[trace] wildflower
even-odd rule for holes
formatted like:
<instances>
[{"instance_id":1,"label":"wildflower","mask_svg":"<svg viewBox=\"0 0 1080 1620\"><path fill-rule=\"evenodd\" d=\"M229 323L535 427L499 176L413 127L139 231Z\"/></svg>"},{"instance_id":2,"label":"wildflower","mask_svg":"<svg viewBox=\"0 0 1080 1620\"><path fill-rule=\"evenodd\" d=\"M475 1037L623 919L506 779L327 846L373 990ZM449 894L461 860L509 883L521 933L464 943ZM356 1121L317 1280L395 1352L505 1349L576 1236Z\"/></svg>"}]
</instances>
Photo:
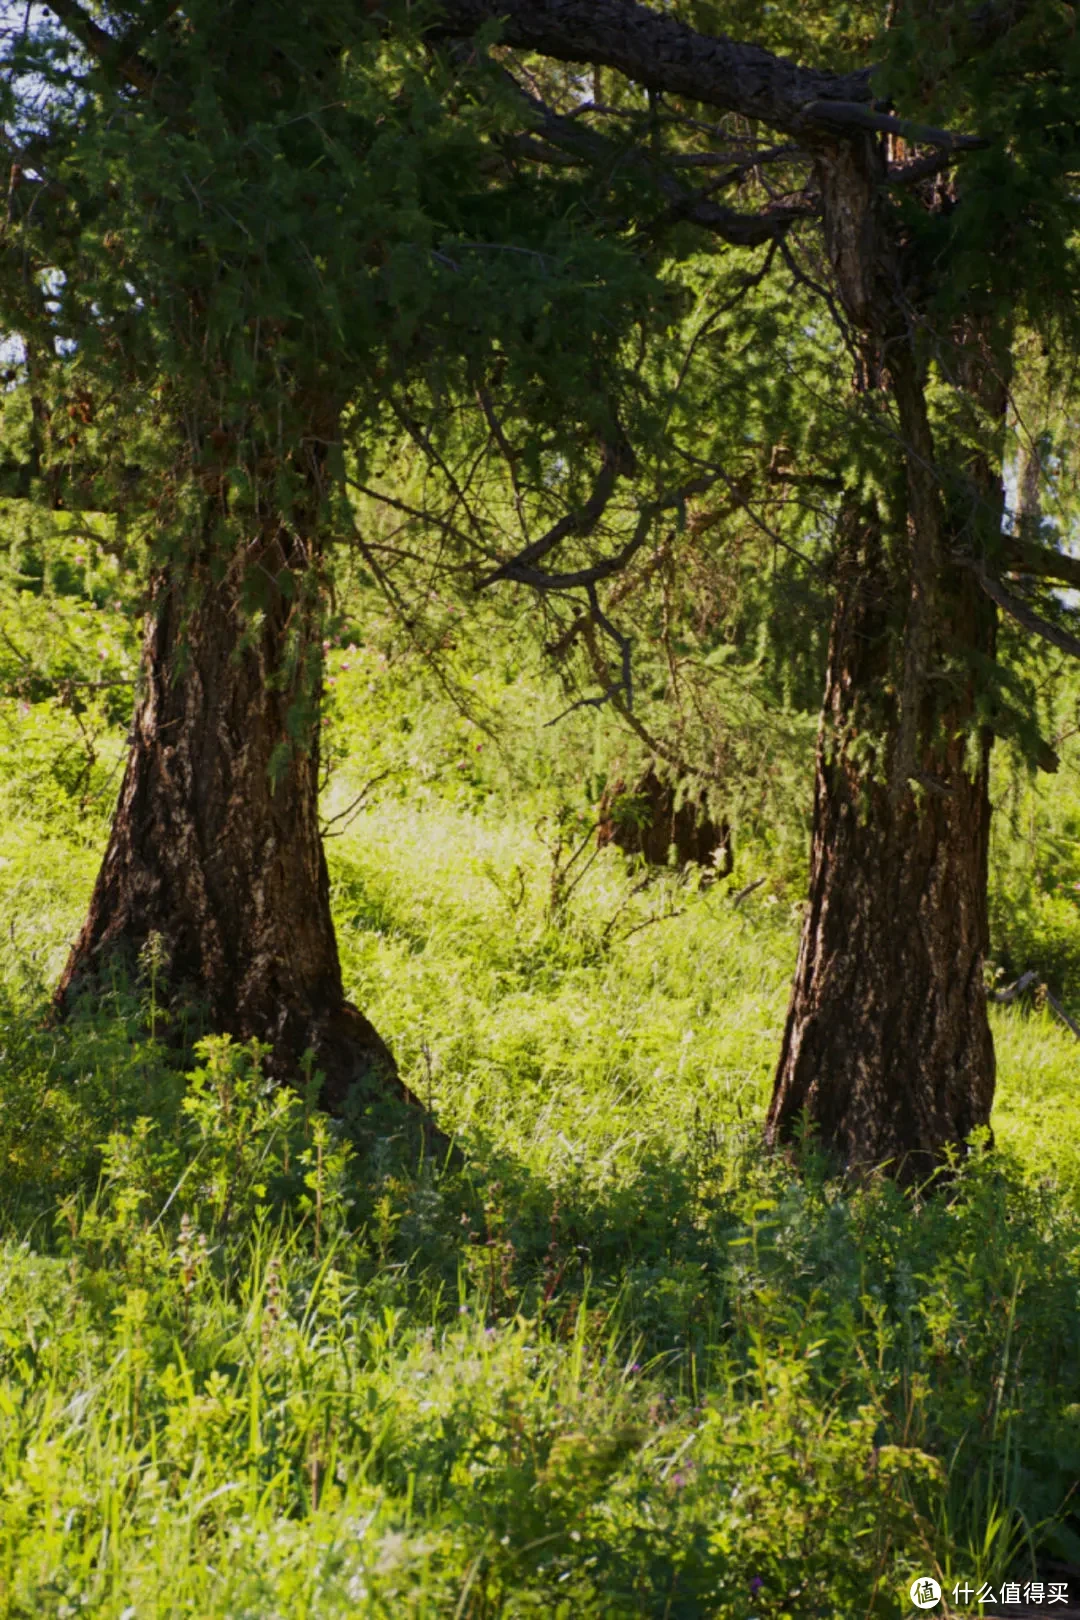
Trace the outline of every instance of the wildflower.
<instances>
[{"instance_id":1,"label":"wildflower","mask_svg":"<svg viewBox=\"0 0 1080 1620\"><path fill-rule=\"evenodd\" d=\"M764 1582L763 1578L759 1576L754 1576L750 1582L750 1594L756 1596L763 1586Z\"/></svg>"}]
</instances>

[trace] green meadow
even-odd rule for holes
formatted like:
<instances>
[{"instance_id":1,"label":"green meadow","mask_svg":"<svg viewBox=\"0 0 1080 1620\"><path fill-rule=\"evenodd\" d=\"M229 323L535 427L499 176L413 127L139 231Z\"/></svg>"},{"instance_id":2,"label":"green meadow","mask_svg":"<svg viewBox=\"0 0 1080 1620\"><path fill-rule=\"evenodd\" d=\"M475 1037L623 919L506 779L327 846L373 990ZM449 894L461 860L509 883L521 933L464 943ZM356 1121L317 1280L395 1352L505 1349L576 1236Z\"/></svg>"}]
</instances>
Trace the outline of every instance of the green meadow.
<instances>
[{"instance_id":1,"label":"green meadow","mask_svg":"<svg viewBox=\"0 0 1080 1620\"><path fill-rule=\"evenodd\" d=\"M734 874L644 869L594 839L594 796L627 747L606 717L580 712L549 728L559 700L527 657L457 673L476 706L457 703L378 626L332 650L325 807L336 919L348 991L392 1045L408 1085L434 1113L451 1146L425 1143L408 1111L372 1096L344 1123L319 1113L317 1073L301 1095L267 1087L258 1049L200 1035L197 1011L178 1017L154 953L62 1024L50 1018L49 993L87 903L123 761L123 713L32 694L4 699L0 740L0 1154L0 1607L12 1617L513 1616L809 1618L906 1615L913 1576L995 1583L1080 1552L1074 1493L1080 1461L1080 1114L1077 1040L1037 997L995 1010L999 1081L993 1139L920 1194L832 1180L809 1140L791 1157L767 1158L758 1144L797 946L806 824L737 826ZM999 982L1032 968L1076 1011L1080 796L1069 748L1056 778L1013 777L1003 755L994 861L994 963ZM39 632L125 668L124 622L85 580L55 598Z\"/></svg>"}]
</instances>

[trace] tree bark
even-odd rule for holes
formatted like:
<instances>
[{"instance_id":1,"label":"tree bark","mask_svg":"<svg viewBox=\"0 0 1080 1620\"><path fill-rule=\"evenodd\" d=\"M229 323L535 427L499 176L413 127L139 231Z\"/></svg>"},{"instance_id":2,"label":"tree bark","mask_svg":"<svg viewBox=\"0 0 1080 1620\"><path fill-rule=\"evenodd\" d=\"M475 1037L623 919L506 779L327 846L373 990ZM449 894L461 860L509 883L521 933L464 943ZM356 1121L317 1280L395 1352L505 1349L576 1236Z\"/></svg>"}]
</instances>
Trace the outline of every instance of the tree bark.
<instances>
[{"instance_id":1,"label":"tree bark","mask_svg":"<svg viewBox=\"0 0 1080 1620\"><path fill-rule=\"evenodd\" d=\"M887 537L878 516L850 508L842 515L838 545L839 580L817 756L809 897L792 996L766 1129L770 1145L792 1140L804 1120L845 1167L858 1172L885 1165L903 1181L924 1176L989 1120L996 1076L983 973L987 945L988 781L991 733L978 723L979 685L995 654L996 611L971 572L952 559L982 534L1000 533L1003 492L991 447L971 450L990 421L1003 431L1007 390L1001 338L991 319L958 323L944 370L971 414L971 437L934 442L926 402L926 371L905 305L903 248L884 199L884 153L869 137L819 154L826 240L838 288L859 352L858 387L870 412L889 397L904 456ZM946 498L943 461L963 496Z\"/></svg>"},{"instance_id":2,"label":"tree bark","mask_svg":"<svg viewBox=\"0 0 1080 1620\"><path fill-rule=\"evenodd\" d=\"M772 1146L793 1139L804 1119L843 1167L858 1172L884 1165L903 1181L930 1173L949 1144L960 1148L973 1129L989 1124L996 1064L987 1016L983 967L988 938L986 892L990 815L988 779L990 737L985 731L971 747L973 679L934 728L935 740L921 743L915 776L898 794L888 782L901 737L896 704L886 696L894 660L895 584L885 563L880 527L857 519L844 547L831 641L825 701L817 752L810 886L795 980L766 1132ZM973 581L954 569L938 594L956 644L992 655L995 611Z\"/></svg>"},{"instance_id":3,"label":"tree bark","mask_svg":"<svg viewBox=\"0 0 1080 1620\"><path fill-rule=\"evenodd\" d=\"M223 560L208 541L195 560L159 567L154 573L130 755L110 836L87 916L55 995L62 1010L80 990L99 982L110 958L120 955L130 967L156 934L170 993L200 1003L212 1029L270 1044L269 1071L280 1081L298 1081L306 1052L325 1076L321 1104L338 1112L353 1084L390 1086L412 1103L385 1042L344 995L317 811L319 757L317 713L322 661L317 618L302 594L307 546L283 526L275 526L256 543Z\"/></svg>"},{"instance_id":4,"label":"tree bark","mask_svg":"<svg viewBox=\"0 0 1080 1620\"><path fill-rule=\"evenodd\" d=\"M608 67L651 89L697 100L794 134L828 126L838 117L873 119L869 69L840 73L806 68L754 44L735 41L724 34L700 33L679 19L635 0L444 0L431 33L462 37L499 21L503 43L565 61Z\"/></svg>"}]
</instances>

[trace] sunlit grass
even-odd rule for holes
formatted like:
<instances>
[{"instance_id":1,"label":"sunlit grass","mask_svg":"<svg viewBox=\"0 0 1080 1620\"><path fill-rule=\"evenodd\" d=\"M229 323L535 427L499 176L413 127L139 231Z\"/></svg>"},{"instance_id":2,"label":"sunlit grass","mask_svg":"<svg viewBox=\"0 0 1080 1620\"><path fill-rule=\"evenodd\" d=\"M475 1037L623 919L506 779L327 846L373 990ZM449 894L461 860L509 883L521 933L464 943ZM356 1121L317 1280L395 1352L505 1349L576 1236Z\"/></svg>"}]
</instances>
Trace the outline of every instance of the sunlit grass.
<instances>
[{"instance_id":1,"label":"sunlit grass","mask_svg":"<svg viewBox=\"0 0 1080 1620\"><path fill-rule=\"evenodd\" d=\"M904 1616L903 1589L914 1572L993 1580L1029 1561L1036 1536L1065 1557L1080 1550L1067 1520L1048 1530L1080 1468L1080 1240L1076 1072L1080 1043L1042 1011L997 1009L999 1152L969 1165L950 1196L920 1205L886 1185L844 1190L813 1162L766 1161L757 1146L798 942L798 892L747 840L730 882L642 881L614 850L592 858L586 815L556 861L549 799L507 801L420 782L372 804L328 849L347 990L391 1042L407 1080L460 1142L459 1165L418 1164L391 1127L355 1154L324 1121L263 1094L247 1055L216 1045L186 1089L173 1052L146 1040L148 986L128 983L66 1028L45 1024L45 997L85 907L101 843L22 813L0 830L0 1144L5 1164L0 1304L0 1612L20 1617L90 1613L114 1620L288 1616L614 1617ZM736 907L733 895L758 875L767 880ZM584 854L552 888L576 842Z\"/></svg>"},{"instance_id":2,"label":"sunlit grass","mask_svg":"<svg viewBox=\"0 0 1080 1620\"><path fill-rule=\"evenodd\" d=\"M598 1176L654 1141L685 1144L693 1128L757 1117L767 1099L797 935L790 906L754 898L737 910L727 882L701 890L664 875L639 894L619 852L603 850L560 914L550 914L551 857L532 828L500 818L485 841L483 819L439 806L425 814L394 804L356 824L331 858L348 990L390 1039L411 1087L435 1101L448 1125L467 1134L473 1128L547 1173L566 1158L587 1160ZM422 891L414 880L419 866L426 875Z\"/></svg>"},{"instance_id":3,"label":"sunlit grass","mask_svg":"<svg viewBox=\"0 0 1080 1620\"><path fill-rule=\"evenodd\" d=\"M1080 1041L1047 1009L1041 1012L1003 1011L993 1019L998 1066L998 1080L993 1121L996 1139L1017 1157L1032 1177L1060 1186L1075 1201L1080 1195Z\"/></svg>"}]
</instances>

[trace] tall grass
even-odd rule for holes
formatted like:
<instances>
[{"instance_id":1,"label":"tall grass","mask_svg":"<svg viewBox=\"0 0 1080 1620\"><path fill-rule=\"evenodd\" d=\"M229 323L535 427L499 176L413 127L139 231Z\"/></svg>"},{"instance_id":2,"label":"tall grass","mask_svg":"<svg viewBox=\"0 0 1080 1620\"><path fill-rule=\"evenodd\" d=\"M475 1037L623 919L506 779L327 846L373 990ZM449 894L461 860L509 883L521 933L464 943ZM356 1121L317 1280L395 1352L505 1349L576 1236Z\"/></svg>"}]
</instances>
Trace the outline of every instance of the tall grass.
<instances>
[{"instance_id":1,"label":"tall grass","mask_svg":"<svg viewBox=\"0 0 1080 1620\"><path fill-rule=\"evenodd\" d=\"M1041 1009L1000 1008L995 1143L921 1196L831 1181L809 1142L789 1158L765 1159L757 1144L797 946L801 876L791 840L737 833L738 869L730 882L640 872L590 838L590 771L604 750L585 726L559 750L529 719L530 776L465 720L382 689L371 661L353 660L327 816L348 808L370 779L391 772L328 845L347 990L393 1045L406 1080L456 1138L461 1153L445 1164L418 1157L405 1121L387 1109L343 1127L262 1081L261 1054L172 1023L153 972L115 983L60 1028L46 1018L48 990L84 908L105 828L107 792L73 811L49 762L69 741L55 712L0 761L0 1613L16 1617L91 1615L127 1620L374 1616L851 1620L911 1613L904 1594L914 1574L997 1584L1044 1553L1080 1555L1072 1492L1080 1470L1080 1139L1074 1038ZM995 952L1002 969L1035 967L1068 995L1069 938L1068 803L1043 801L1057 862L1051 905L1029 873L1041 843L998 849ZM111 771L121 740L111 733L98 752ZM516 711L531 717L536 695L522 686Z\"/></svg>"},{"instance_id":2,"label":"tall grass","mask_svg":"<svg viewBox=\"0 0 1080 1620\"><path fill-rule=\"evenodd\" d=\"M84 900L93 865L79 856L38 864L32 827L2 869L6 1000L3 1124L8 1239L0 1257L0 1590L6 1614L126 1616L539 1615L782 1617L900 1615L914 1573L993 1581L1031 1561L1035 1544L1074 1552L1068 1496L1080 1459L1080 1229L1072 1193L1070 1047L1042 1015L1008 1009L996 1019L1002 1066L996 1153L971 1159L944 1196L906 1197L886 1183L851 1190L829 1181L808 1147L799 1163L763 1160L756 1144L799 921L788 886L748 847L732 886L661 877L643 889L613 851L598 857L568 899L552 889L552 838L504 803L484 811L456 791L374 806L331 846L335 903L349 989L395 1046L406 1077L461 1143L460 1164L418 1163L392 1120L350 1142L317 1113L262 1086L258 1053L210 1041L177 1072L175 1050L148 1036L150 980L123 985L61 1030L44 1028L19 926L29 882L40 904L32 949L49 972ZM729 890L759 874L769 880L737 907Z\"/></svg>"}]
</instances>

